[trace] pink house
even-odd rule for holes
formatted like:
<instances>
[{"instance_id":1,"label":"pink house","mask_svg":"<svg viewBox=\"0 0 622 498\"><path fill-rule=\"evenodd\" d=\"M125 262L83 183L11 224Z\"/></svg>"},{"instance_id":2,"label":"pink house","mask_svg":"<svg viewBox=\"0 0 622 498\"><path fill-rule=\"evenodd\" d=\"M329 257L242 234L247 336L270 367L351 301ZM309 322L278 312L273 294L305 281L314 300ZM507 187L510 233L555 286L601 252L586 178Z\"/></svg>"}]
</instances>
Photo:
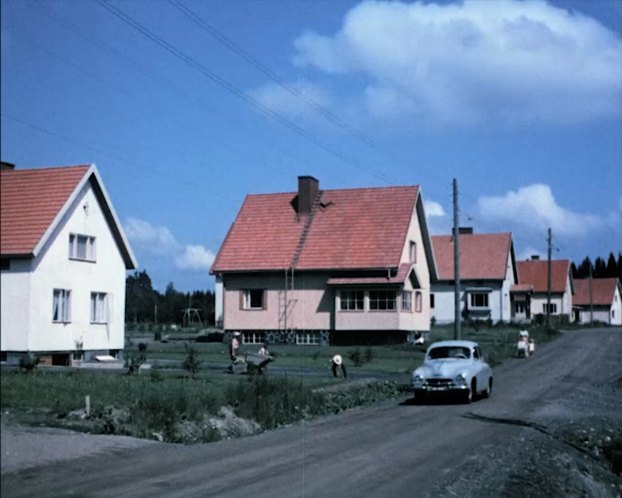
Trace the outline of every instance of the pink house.
<instances>
[{"instance_id":1,"label":"pink house","mask_svg":"<svg viewBox=\"0 0 622 498\"><path fill-rule=\"evenodd\" d=\"M436 269L425 218L420 188L416 186L331 190L320 190L318 181L314 177L300 176L297 192L247 196L218 253L211 270L217 279L217 293L224 331L242 331L245 342L261 342L303 344L399 342L430 329L430 280L436 278Z\"/></svg>"}]
</instances>

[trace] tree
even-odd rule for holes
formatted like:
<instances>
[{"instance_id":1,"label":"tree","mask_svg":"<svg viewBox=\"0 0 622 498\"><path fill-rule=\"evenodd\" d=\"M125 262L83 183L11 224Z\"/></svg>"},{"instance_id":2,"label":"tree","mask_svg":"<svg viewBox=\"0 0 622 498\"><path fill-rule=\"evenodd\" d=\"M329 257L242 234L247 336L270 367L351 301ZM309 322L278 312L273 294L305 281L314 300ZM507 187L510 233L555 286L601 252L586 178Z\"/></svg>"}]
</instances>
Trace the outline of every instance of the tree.
<instances>
[{"instance_id":1,"label":"tree","mask_svg":"<svg viewBox=\"0 0 622 498\"><path fill-rule=\"evenodd\" d=\"M135 271L133 275L128 276L126 280L126 307L125 314L127 322L139 323L152 322L153 318L154 306L156 302L156 292L152 287L151 280L146 270L141 271Z\"/></svg>"}]
</instances>

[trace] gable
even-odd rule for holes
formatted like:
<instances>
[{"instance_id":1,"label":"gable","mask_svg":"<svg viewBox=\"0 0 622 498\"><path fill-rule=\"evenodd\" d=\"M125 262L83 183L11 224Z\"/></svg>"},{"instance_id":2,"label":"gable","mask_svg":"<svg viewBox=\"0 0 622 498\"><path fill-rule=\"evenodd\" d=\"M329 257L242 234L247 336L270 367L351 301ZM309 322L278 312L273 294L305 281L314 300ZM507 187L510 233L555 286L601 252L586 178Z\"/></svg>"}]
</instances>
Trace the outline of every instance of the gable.
<instances>
[{"instance_id":1,"label":"gable","mask_svg":"<svg viewBox=\"0 0 622 498\"><path fill-rule=\"evenodd\" d=\"M137 268L136 261L95 166L76 166L44 168L20 170L5 170L1 171L0 228L2 235L0 252L3 257L31 258L37 255L45 245L84 187L89 182L99 202L127 269Z\"/></svg>"}]
</instances>

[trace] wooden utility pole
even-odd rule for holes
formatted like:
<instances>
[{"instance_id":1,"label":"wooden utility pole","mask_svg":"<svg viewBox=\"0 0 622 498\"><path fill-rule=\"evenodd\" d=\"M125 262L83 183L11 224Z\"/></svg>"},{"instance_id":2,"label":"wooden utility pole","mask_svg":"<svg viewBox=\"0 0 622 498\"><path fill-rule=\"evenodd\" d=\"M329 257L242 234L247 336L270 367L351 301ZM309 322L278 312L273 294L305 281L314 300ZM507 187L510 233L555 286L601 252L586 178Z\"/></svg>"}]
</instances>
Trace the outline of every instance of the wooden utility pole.
<instances>
[{"instance_id":1,"label":"wooden utility pole","mask_svg":"<svg viewBox=\"0 0 622 498\"><path fill-rule=\"evenodd\" d=\"M590 327L594 326L593 325L593 282L592 265L590 260L589 269L589 292L590 314Z\"/></svg>"},{"instance_id":2,"label":"wooden utility pole","mask_svg":"<svg viewBox=\"0 0 622 498\"><path fill-rule=\"evenodd\" d=\"M548 232L547 243L548 247L547 252L547 300L546 321L546 325L547 329L551 328L550 316L551 308L551 302L552 268L552 264L551 260L552 254L552 233L551 228L548 228Z\"/></svg>"},{"instance_id":3,"label":"wooden utility pole","mask_svg":"<svg viewBox=\"0 0 622 498\"><path fill-rule=\"evenodd\" d=\"M458 197L458 191L457 180L453 178L453 199L454 221L453 231L454 247L454 301L455 307L454 314L455 318L454 333L454 337L457 341L461 339L461 322L460 289L459 246L459 220Z\"/></svg>"}]
</instances>

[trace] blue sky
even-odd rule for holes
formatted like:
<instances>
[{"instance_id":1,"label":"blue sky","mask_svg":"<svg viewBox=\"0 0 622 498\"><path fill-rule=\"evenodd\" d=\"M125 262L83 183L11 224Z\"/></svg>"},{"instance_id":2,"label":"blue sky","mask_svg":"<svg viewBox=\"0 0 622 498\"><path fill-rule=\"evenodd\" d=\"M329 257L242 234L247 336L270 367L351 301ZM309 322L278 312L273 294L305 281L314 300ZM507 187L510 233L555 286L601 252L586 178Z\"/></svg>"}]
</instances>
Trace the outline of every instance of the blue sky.
<instances>
[{"instance_id":1,"label":"blue sky","mask_svg":"<svg viewBox=\"0 0 622 498\"><path fill-rule=\"evenodd\" d=\"M457 2L364 2L332 0L116 0L1 1L1 157L20 168L96 163L140 264L161 291L170 281L181 291L212 288L211 263L246 194L295 191L298 175L314 175L324 189L420 184L432 233L449 233L452 222L452 178L458 179L461 223L480 233L512 231L518 258L546 253L546 228L552 227L555 257L576 261L620 252L622 204L622 75L621 4L618 0L548 1L484 0Z\"/></svg>"}]
</instances>

